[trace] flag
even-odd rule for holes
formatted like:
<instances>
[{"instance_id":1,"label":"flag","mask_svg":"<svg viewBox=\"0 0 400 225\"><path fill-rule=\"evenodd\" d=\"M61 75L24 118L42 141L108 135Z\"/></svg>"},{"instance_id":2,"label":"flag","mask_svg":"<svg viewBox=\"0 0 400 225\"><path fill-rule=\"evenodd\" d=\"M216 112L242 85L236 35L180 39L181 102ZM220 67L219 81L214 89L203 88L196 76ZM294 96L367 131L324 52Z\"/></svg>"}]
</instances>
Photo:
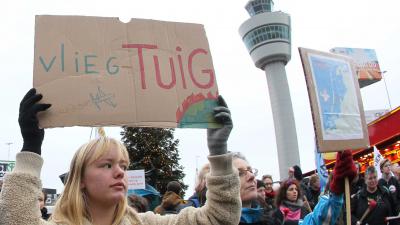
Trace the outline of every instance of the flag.
<instances>
[{"instance_id":1,"label":"flag","mask_svg":"<svg viewBox=\"0 0 400 225\"><path fill-rule=\"evenodd\" d=\"M380 162L384 159L382 155L381 155L379 151L376 147L375 145L374 148L374 155L373 153L374 159L373 157L374 161L374 166L377 172L378 179L380 179L382 176L380 168Z\"/></svg>"},{"instance_id":2,"label":"flag","mask_svg":"<svg viewBox=\"0 0 400 225\"><path fill-rule=\"evenodd\" d=\"M315 159L316 167L320 182L320 191L323 192L327 183L328 179L328 171L325 164L322 153L319 152L317 147L315 147Z\"/></svg>"}]
</instances>

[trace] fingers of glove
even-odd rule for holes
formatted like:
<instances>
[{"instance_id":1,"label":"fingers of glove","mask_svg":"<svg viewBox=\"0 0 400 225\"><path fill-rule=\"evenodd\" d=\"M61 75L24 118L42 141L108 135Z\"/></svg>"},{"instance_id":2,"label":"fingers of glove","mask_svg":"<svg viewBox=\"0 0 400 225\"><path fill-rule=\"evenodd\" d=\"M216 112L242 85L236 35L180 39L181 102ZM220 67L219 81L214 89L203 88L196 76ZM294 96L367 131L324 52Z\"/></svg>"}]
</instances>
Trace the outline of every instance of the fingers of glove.
<instances>
[{"instance_id":1,"label":"fingers of glove","mask_svg":"<svg viewBox=\"0 0 400 225\"><path fill-rule=\"evenodd\" d=\"M220 112L225 112L230 114L230 112L229 108L222 106L216 106L218 107L214 107L213 110L214 114L216 114Z\"/></svg>"},{"instance_id":2,"label":"fingers of glove","mask_svg":"<svg viewBox=\"0 0 400 225\"><path fill-rule=\"evenodd\" d=\"M219 95L217 100L218 102L218 106L222 106L227 108L228 107L224 99L221 95Z\"/></svg>"},{"instance_id":3,"label":"fingers of glove","mask_svg":"<svg viewBox=\"0 0 400 225\"><path fill-rule=\"evenodd\" d=\"M214 115L214 117L216 120L216 121L225 125L233 124L232 123L232 122L231 118L230 113L222 111L219 112Z\"/></svg>"},{"instance_id":4,"label":"fingers of glove","mask_svg":"<svg viewBox=\"0 0 400 225\"><path fill-rule=\"evenodd\" d=\"M27 99L21 104L20 108L20 112L22 112L30 109L32 106L33 105L41 100L43 96L40 94L36 94Z\"/></svg>"},{"instance_id":5,"label":"fingers of glove","mask_svg":"<svg viewBox=\"0 0 400 225\"><path fill-rule=\"evenodd\" d=\"M35 104L32 108L32 112L35 114L39 113L38 112L47 110L50 106L51 108L51 104Z\"/></svg>"},{"instance_id":6,"label":"fingers of glove","mask_svg":"<svg viewBox=\"0 0 400 225\"><path fill-rule=\"evenodd\" d=\"M36 90L35 88L31 88L25 95L21 101L21 104L27 100L27 99L36 94Z\"/></svg>"}]
</instances>

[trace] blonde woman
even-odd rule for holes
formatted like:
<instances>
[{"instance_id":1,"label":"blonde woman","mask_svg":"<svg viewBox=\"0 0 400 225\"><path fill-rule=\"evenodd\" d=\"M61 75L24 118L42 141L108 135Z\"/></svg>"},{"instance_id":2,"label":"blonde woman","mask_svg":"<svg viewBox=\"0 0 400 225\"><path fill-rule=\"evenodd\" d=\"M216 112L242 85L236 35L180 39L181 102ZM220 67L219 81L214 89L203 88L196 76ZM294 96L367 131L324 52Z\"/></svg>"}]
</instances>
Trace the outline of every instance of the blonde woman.
<instances>
[{"instance_id":1,"label":"blonde woman","mask_svg":"<svg viewBox=\"0 0 400 225\"><path fill-rule=\"evenodd\" d=\"M237 174L232 167L232 155L227 153L227 142L232 126L229 110L221 96L218 100L219 106L214 109L214 118L224 126L220 128L207 130L208 145L210 154L209 158L211 171L207 179L208 190L207 197L207 204L203 207L198 209L191 207L185 209L176 215L160 216L151 212L143 213L138 213L127 207L126 193L127 189L126 170L130 164L127 151L123 144L114 139L104 137L93 140L81 146L75 154L71 162L69 176L63 193L56 204L52 217L47 221L41 220L37 197L41 189L40 172L43 162L41 155L41 146L44 136L44 130L39 128L36 114L49 108L49 104L38 103L42 98L42 94L37 94L35 89L31 89L25 96L20 105L19 123L24 141L23 148L16 158L16 165L13 171L5 178L0 200L0 224L15 225L134 225L149 224L153 225L174 224L227 224L238 225L240 216L239 179Z\"/></svg>"}]
</instances>

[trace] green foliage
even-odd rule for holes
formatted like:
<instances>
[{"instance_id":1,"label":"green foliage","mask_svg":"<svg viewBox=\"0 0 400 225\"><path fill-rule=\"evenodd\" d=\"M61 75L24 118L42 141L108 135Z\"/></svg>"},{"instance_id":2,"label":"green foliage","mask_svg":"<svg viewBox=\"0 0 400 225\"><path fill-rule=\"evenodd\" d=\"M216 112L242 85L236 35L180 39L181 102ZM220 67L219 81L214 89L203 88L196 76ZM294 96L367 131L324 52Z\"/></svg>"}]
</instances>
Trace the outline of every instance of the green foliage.
<instances>
[{"instance_id":1,"label":"green foliage","mask_svg":"<svg viewBox=\"0 0 400 225\"><path fill-rule=\"evenodd\" d=\"M174 140L174 129L154 128L150 128L138 127L140 128L123 127L123 131L121 133L123 142L128 150L131 163L129 169L144 169L146 172L146 182L154 187L162 194L166 191L166 187L169 181L175 180L181 183L183 187L183 191L187 189L188 186L183 184L183 179L185 175L183 172L183 166L179 164L180 157L179 156L178 147L179 140Z\"/></svg>"}]
</instances>

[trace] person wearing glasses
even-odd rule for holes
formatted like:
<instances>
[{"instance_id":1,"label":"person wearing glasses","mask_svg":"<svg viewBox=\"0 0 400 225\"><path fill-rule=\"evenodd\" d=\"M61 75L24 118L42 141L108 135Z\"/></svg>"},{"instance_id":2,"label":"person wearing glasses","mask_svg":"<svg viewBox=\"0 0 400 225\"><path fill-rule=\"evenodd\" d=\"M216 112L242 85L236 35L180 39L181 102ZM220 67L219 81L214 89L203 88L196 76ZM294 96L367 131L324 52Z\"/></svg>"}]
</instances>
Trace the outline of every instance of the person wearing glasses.
<instances>
[{"instance_id":1,"label":"person wearing glasses","mask_svg":"<svg viewBox=\"0 0 400 225\"><path fill-rule=\"evenodd\" d=\"M263 183L264 181L265 187L265 199L266 203L274 208L275 208L274 203L274 199L276 195L276 193L273 189L273 180L271 175L263 175L262 178Z\"/></svg>"},{"instance_id":2,"label":"person wearing glasses","mask_svg":"<svg viewBox=\"0 0 400 225\"><path fill-rule=\"evenodd\" d=\"M240 197L242 204L242 210L239 225L269 225L280 224L279 221L274 221L271 215L273 211L262 207L258 199L257 186L257 182L256 177L258 173L257 169L251 167L249 163L243 154L239 152L233 152L233 166L238 170L240 181Z\"/></svg>"},{"instance_id":3,"label":"person wearing glasses","mask_svg":"<svg viewBox=\"0 0 400 225\"><path fill-rule=\"evenodd\" d=\"M257 186L255 177L257 176L258 170L253 168L242 154L237 152L233 154L233 166L239 171L240 185L240 196L242 203L242 210L239 225L289 225L293 224L304 225L321 225L323 224L334 225L340 214L340 211L343 205L344 181L347 176L351 182L356 175L356 171L351 152L347 150L343 152L338 153L334 170L334 174L332 181L329 185L330 189L330 193L321 197L313 212L307 214L304 219L290 220L283 213L279 208L272 210L262 208L257 203ZM290 189L289 193L285 191L285 194L294 195L295 191ZM292 185L288 185L288 187L293 187ZM296 187L299 190L298 184Z\"/></svg>"}]
</instances>

